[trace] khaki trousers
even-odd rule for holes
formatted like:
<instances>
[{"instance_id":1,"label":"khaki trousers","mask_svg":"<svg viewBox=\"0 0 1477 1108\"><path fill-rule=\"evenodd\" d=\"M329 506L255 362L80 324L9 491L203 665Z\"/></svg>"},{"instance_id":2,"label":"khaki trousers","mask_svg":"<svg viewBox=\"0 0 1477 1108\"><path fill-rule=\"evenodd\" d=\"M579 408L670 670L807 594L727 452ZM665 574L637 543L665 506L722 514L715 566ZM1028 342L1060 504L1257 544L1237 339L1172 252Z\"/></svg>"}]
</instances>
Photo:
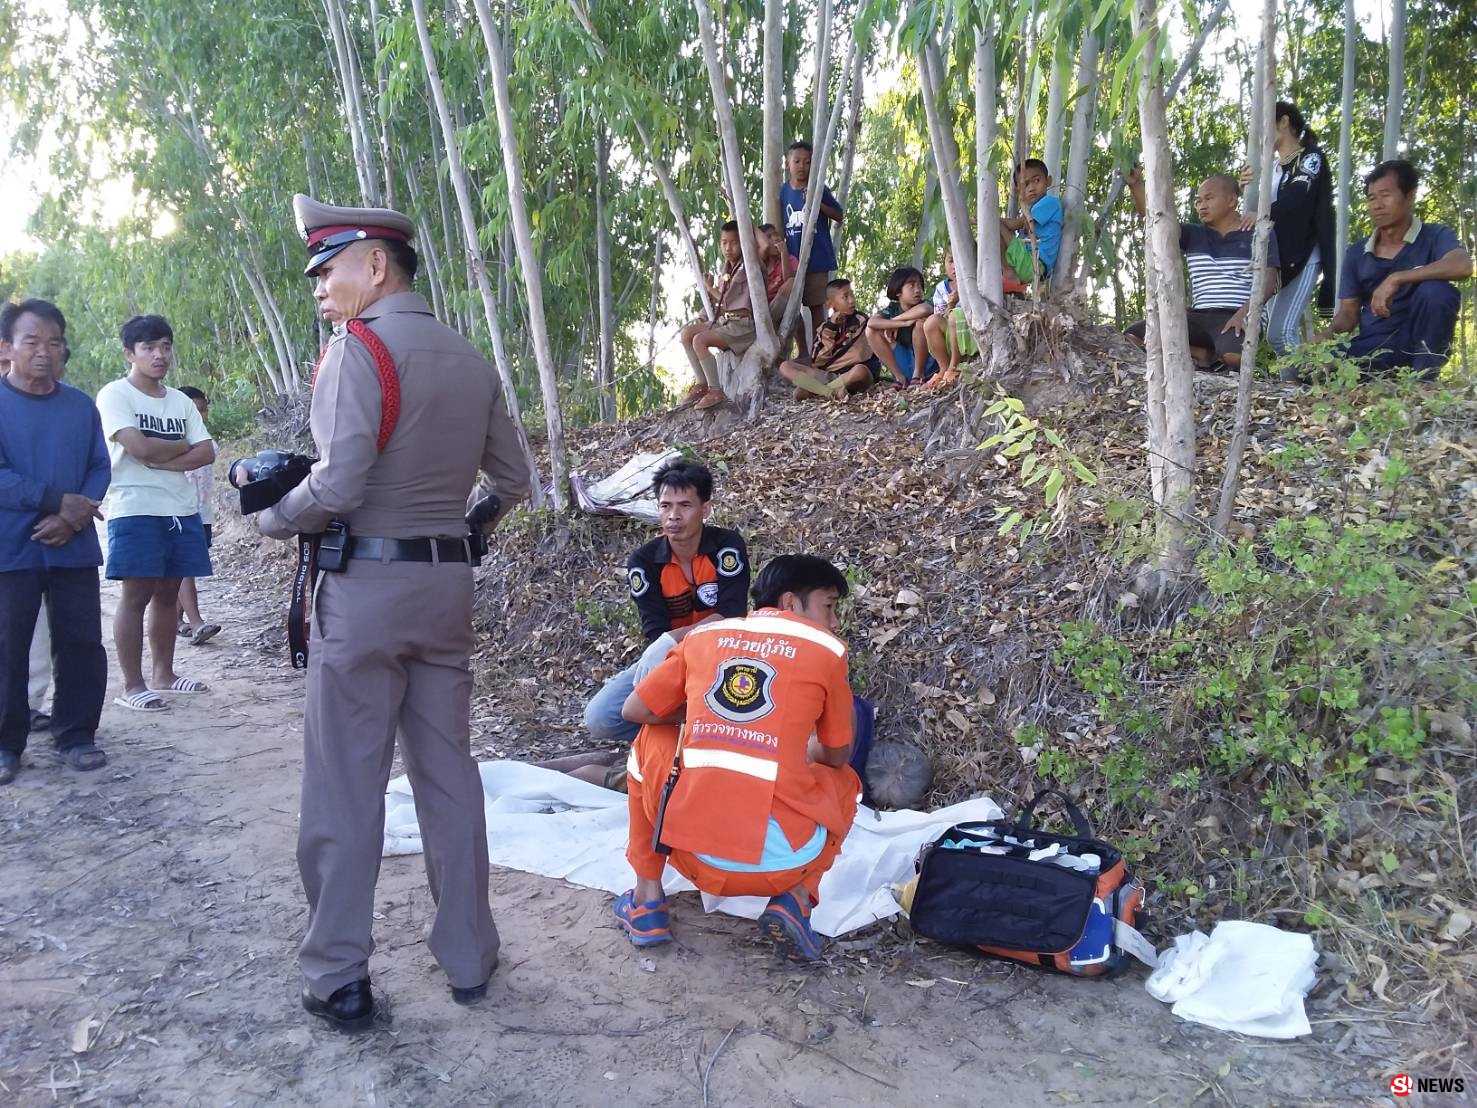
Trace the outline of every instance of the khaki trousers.
<instances>
[{"instance_id":1,"label":"khaki trousers","mask_svg":"<svg viewBox=\"0 0 1477 1108\"><path fill-rule=\"evenodd\" d=\"M311 991L322 1000L347 983L368 976L374 896L383 847L385 798L398 728L402 756L413 790L429 886L437 907L427 945L454 987L472 987L485 981L496 964L499 941L488 900L488 862L483 794L479 773L469 749L473 578L468 564L383 563L355 559L344 573L320 574L316 594L307 681L303 785L297 859L311 913L298 961Z\"/></svg>"}]
</instances>

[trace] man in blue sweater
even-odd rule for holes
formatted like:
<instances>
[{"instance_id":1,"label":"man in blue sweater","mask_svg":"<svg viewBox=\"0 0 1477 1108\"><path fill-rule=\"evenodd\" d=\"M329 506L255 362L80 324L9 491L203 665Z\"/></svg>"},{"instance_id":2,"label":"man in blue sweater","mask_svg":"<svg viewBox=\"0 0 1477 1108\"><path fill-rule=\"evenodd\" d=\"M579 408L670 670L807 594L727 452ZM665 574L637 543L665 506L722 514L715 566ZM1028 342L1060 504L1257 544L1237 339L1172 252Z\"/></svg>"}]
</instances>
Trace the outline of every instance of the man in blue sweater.
<instances>
[{"instance_id":1,"label":"man in blue sweater","mask_svg":"<svg viewBox=\"0 0 1477 1108\"><path fill-rule=\"evenodd\" d=\"M107 762L95 741L108 675L102 639L98 569L103 559L93 522L112 472L98 413L89 396L56 380L65 351L65 317L53 304L32 298L0 309L0 360L9 364L0 382L0 785L10 784L18 774L30 724L27 690L30 640L44 601L50 629L56 677L51 730L61 758L75 770L94 770Z\"/></svg>"}]
</instances>

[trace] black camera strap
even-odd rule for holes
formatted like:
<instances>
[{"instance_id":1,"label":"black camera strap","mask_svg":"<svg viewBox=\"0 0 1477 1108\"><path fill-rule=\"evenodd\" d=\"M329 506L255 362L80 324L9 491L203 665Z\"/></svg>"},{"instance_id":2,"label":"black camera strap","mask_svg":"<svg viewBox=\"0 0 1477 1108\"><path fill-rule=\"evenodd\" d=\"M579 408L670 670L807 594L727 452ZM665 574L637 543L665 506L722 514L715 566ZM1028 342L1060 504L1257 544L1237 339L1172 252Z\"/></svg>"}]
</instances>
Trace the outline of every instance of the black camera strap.
<instances>
[{"instance_id":1,"label":"black camera strap","mask_svg":"<svg viewBox=\"0 0 1477 1108\"><path fill-rule=\"evenodd\" d=\"M288 621L288 638L291 664L294 669L304 669L307 665L309 636L311 620L311 607L318 541L318 535L299 535L297 539L298 545L298 557L293 579Z\"/></svg>"},{"instance_id":2,"label":"black camera strap","mask_svg":"<svg viewBox=\"0 0 1477 1108\"><path fill-rule=\"evenodd\" d=\"M652 848L655 853L663 855L670 855L671 847L663 843L661 839L667 808L681 773L681 761L682 751L685 744L686 726L685 721L679 729L672 765L659 797L658 807L653 824Z\"/></svg>"}]
</instances>

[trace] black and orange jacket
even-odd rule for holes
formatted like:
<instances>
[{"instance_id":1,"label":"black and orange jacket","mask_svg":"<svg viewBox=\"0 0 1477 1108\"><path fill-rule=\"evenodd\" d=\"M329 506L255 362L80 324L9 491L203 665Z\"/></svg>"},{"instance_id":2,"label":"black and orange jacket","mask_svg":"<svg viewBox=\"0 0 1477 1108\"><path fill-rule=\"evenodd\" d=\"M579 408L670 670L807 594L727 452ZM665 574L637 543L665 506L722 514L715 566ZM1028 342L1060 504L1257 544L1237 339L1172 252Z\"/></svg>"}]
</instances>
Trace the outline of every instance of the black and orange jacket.
<instances>
[{"instance_id":1,"label":"black and orange jacket","mask_svg":"<svg viewBox=\"0 0 1477 1108\"><path fill-rule=\"evenodd\" d=\"M669 540L663 535L639 547L627 561L629 589L640 616L642 634L649 643L668 631L691 625L715 612L724 618L745 616L751 572L746 545L737 531L705 525L692 565L693 581L689 582L672 553Z\"/></svg>"}]
</instances>

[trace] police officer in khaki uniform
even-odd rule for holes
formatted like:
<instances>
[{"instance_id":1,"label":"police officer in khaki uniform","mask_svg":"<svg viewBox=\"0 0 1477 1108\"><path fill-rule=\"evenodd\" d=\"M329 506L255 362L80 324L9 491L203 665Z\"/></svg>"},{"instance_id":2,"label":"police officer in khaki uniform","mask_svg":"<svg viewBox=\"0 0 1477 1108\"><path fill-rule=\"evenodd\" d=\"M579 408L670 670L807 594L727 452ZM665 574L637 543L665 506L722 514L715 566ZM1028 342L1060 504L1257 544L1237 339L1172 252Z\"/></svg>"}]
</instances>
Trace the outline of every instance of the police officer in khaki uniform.
<instances>
[{"instance_id":1,"label":"police officer in khaki uniform","mask_svg":"<svg viewBox=\"0 0 1477 1108\"><path fill-rule=\"evenodd\" d=\"M385 793L398 729L402 756L414 790L429 883L437 908L427 944L448 977L453 999L466 1005L480 1000L496 964L499 941L489 907L486 835L481 780L469 748L473 584L464 511L479 470L488 474L505 510L529 494L529 474L493 368L471 344L435 319L424 298L410 289L416 267L411 220L392 210L330 207L298 194L293 207L310 256L306 268L320 312L336 329L316 375L309 426L321 457L306 480L258 518L261 532L277 539L322 532L331 520L346 523L351 537L344 571L320 573L314 598L305 710L304 772L297 857L311 913L299 955L306 1010L347 1031L367 1028L375 1015L368 971L374 894L382 853ZM348 332L352 320L363 321L391 355L399 393L398 418L381 448L385 388L368 340Z\"/></svg>"}]
</instances>

